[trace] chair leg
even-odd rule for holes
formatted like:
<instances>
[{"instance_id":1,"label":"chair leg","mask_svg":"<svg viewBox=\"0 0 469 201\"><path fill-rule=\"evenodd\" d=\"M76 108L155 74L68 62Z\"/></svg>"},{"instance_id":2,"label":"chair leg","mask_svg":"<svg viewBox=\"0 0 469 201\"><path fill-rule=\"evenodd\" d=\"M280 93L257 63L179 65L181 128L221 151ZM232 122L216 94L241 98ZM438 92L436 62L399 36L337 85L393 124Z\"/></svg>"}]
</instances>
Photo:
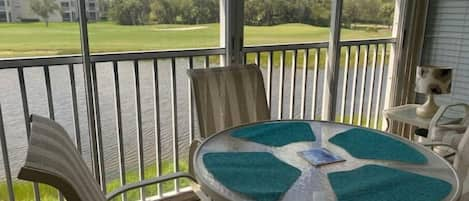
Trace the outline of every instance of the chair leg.
<instances>
[{"instance_id":1,"label":"chair leg","mask_svg":"<svg viewBox=\"0 0 469 201\"><path fill-rule=\"evenodd\" d=\"M197 196L200 200L201 201L212 201L209 196L205 194L201 189L200 185L196 184L193 183L192 185L192 189L193 191Z\"/></svg>"},{"instance_id":2,"label":"chair leg","mask_svg":"<svg viewBox=\"0 0 469 201\"><path fill-rule=\"evenodd\" d=\"M454 152L452 153L450 153L443 156L444 158L448 160L450 158L456 155L456 153Z\"/></svg>"}]
</instances>

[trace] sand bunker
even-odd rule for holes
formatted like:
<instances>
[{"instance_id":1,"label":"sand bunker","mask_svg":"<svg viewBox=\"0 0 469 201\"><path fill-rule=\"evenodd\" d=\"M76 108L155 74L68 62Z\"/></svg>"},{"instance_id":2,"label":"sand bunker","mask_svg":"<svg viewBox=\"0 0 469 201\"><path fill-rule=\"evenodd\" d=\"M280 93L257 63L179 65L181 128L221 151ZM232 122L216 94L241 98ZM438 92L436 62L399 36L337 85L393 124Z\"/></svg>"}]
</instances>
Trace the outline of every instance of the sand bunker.
<instances>
[{"instance_id":1,"label":"sand bunker","mask_svg":"<svg viewBox=\"0 0 469 201\"><path fill-rule=\"evenodd\" d=\"M197 26L195 27L186 27L170 28L156 28L152 30L159 31L185 31L196 30L205 29L209 27L203 26Z\"/></svg>"}]
</instances>

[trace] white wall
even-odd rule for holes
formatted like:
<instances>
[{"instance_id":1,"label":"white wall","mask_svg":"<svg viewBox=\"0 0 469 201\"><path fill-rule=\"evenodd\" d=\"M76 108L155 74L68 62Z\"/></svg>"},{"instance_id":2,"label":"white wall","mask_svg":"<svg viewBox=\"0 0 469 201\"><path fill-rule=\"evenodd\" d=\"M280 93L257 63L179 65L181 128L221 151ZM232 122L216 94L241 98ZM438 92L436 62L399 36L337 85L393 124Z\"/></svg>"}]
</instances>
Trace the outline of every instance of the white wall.
<instances>
[{"instance_id":1,"label":"white wall","mask_svg":"<svg viewBox=\"0 0 469 201\"><path fill-rule=\"evenodd\" d=\"M469 1L463 0L431 0L430 3L426 29L424 46L421 64L427 64L449 66L454 68L452 94L440 96L436 99L441 103L455 103L462 102L469 103Z\"/></svg>"}]
</instances>

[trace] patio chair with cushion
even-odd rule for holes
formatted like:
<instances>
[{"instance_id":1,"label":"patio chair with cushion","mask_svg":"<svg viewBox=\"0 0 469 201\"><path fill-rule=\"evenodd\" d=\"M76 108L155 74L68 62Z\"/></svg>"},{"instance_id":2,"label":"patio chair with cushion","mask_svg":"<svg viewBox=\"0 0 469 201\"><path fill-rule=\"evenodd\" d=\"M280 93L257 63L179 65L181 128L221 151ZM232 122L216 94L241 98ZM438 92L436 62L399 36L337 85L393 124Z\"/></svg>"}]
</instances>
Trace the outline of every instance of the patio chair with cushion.
<instances>
[{"instance_id":1,"label":"patio chair with cushion","mask_svg":"<svg viewBox=\"0 0 469 201\"><path fill-rule=\"evenodd\" d=\"M202 69L192 69L187 72L191 80L193 93L195 98L200 131L200 138L205 138L220 131L243 124L266 120L270 120L270 111L267 105L263 78L260 69L255 65L248 65L244 66L238 66L218 68Z\"/></svg>"},{"instance_id":2,"label":"patio chair with cushion","mask_svg":"<svg viewBox=\"0 0 469 201\"><path fill-rule=\"evenodd\" d=\"M462 137L469 125L469 105L462 103L458 103L460 104L446 105L442 106L434 116L430 124L429 131L429 135L430 139L434 142L443 143L455 148L457 147L462 138ZM458 119L449 124L447 123L440 123L443 118L450 112L451 108L460 108L464 108L464 114L463 118Z\"/></svg>"},{"instance_id":3,"label":"patio chair with cushion","mask_svg":"<svg viewBox=\"0 0 469 201\"><path fill-rule=\"evenodd\" d=\"M466 129L465 133L461 135L462 137L459 143L456 147L453 147L447 144L443 144L437 143L426 144L426 146L433 147L446 147L452 149L454 149L455 153L453 165L459 177L461 184L466 184L465 180L468 179L469 163L469 129ZM469 192L467 192L468 187L466 187L462 188L467 190L463 192L461 196L460 201L469 201Z\"/></svg>"},{"instance_id":4,"label":"patio chair with cushion","mask_svg":"<svg viewBox=\"0 0 469 201\"><path fill-rule=\"evenodd\" d=\"M25 164L21 168L18 177L20 179L47 184L56 188L61 192L68 201L103 201L110 200L122 193L149 185L163 182L178 178L188 178L194 181L193 177L189 173L179 172L123 186L119 189L106 195L101 190L100 186L95 179L64 128L57 123L47 118L42 117L35 115L31 115L31 132Z\"/></svg>"},{"instance_id":5,"label":"patio chair with cushion","mask_svg":"<svg viewBox=\"0 0 469 201\"><path fill-rule=\"evenodd\" d=\"M245 66L235 66L218 68L200 69L194 69L188 70L188 74L191 80L197 113L200 134L191 144L189 157L190 161L189 169L192 173L192 162L193 154L203 139L223 130L240 125L259 121L270 120L270 111L268 107L267 102L262 74L257 65L247 65ZM193 187L195 193L201 198L205 196L212 198L218 196L206 189L201 189L200 185L194 184Z\"/></svg>"}]
</instances>

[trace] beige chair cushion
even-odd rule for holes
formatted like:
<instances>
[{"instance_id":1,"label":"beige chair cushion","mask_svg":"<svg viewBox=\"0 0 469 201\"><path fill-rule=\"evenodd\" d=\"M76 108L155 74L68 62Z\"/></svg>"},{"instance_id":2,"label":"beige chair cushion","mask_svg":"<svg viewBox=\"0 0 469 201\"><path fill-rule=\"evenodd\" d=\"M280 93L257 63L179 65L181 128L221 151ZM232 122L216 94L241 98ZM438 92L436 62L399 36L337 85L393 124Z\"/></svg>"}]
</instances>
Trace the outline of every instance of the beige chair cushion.
<instances>
[{"instance_id":1,"label":"beige chair cushion","mask_svg":"<svg viewBox=\"0 0 469 201\"><path fill-rule=\"evenodd\" d=\"M31 135L25 164L21 169L18 178L31 181L48 184L60 190L68 201L106 201L105 196L85 163L76 149L74 144L69 137L65 129L55 122L46 118L33 115L31 118Z\"/></svg>"},{"instance_id":2,"label":"beige chair cushion","mask_svg":"<svg viewBox=\"0 0 469 201\"><path fill-rule=\"evenodd\" d=\"M270 119L270 111L267 105L264 84L261 73L257 66L253 65L249 65L244 67L230 67L203 69L197 69L189 70L188 73L191 80L196 105L201 138L205 138L215 133L228 128L248 123Z\"/></svg>"}]
</instances>

